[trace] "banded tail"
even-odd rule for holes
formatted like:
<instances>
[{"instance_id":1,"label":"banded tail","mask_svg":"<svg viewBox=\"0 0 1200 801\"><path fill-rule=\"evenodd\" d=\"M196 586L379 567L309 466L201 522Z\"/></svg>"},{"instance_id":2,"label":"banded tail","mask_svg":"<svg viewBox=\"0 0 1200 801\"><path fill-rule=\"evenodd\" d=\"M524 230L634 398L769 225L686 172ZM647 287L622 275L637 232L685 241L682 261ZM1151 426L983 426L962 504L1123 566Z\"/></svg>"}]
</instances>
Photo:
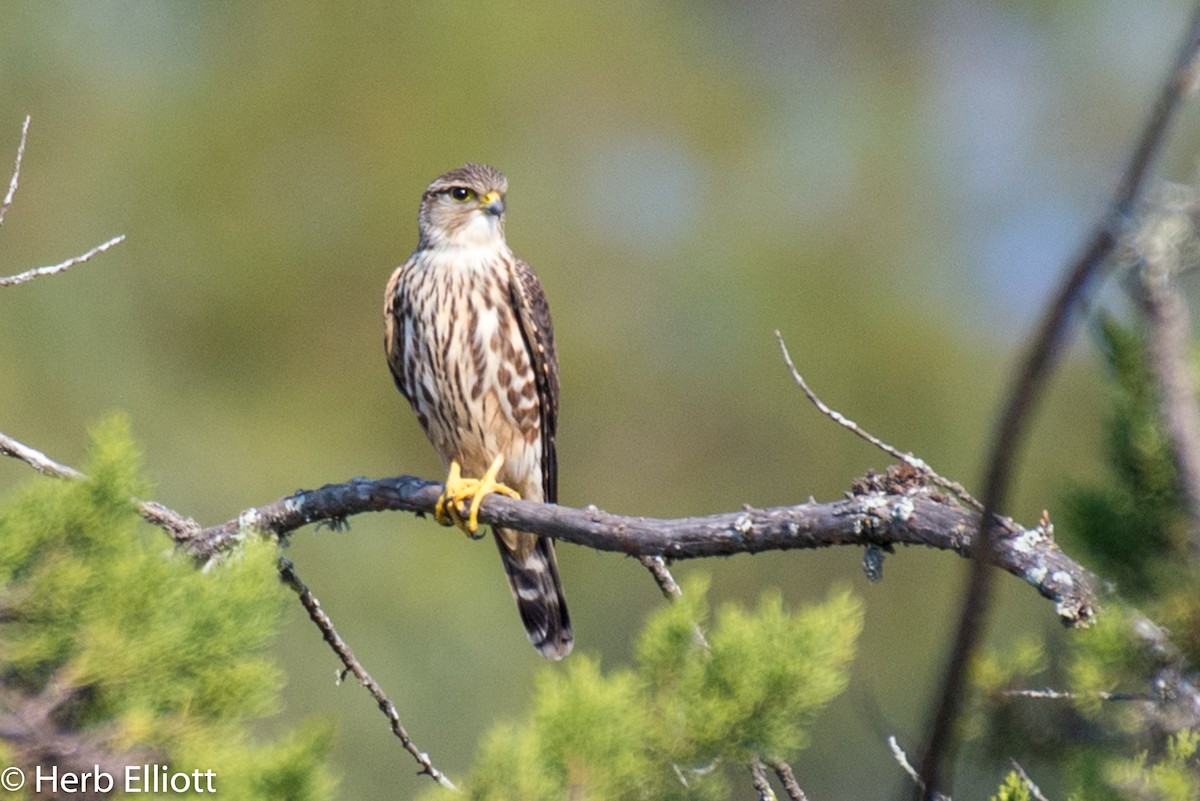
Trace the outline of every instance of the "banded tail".
<instances>
[{"instance_id":1,"label":"banded tail","mask_svg":"<svg viewBox=\"0 0 1200 801\"><path fill-rule=\"evenodd\" d=\"M520 616L533 646L545 658L557 661L568 655L573 648L573 635L568 611L558 572L553 539L505 529L494 529L495 537Z\"/></svg>"}]
</instances>

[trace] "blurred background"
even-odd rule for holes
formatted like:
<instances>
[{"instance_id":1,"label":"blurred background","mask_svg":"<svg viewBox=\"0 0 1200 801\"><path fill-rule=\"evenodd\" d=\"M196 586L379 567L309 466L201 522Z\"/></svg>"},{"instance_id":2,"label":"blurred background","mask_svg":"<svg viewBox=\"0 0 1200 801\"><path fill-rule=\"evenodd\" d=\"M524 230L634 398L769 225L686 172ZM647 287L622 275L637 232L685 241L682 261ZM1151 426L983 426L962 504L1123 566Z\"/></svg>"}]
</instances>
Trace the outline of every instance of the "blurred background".
<instances>
[{"instance_id":1,"label":"blurred background","mask_svg":"<svg viewBox=\"0 0 1200 801\"><path fill-rule=\"evenodd\" d=\"M840 497L855 477L888 460L817 413L790 381L771 333L779 328L804 374L825 402L976 490L992 417L1023 340L1058 272L1105 203L1184 28L1184 2L681 2L245 4L7 2L0 15L0 174L7 178L25 114L33 116L18 194L0 233L0 275L61 261L122 232L127 242L71 272L0 292L0 430L73 465L83 459L89 425L117 409L129 414L159 500L208 525L306 486L404 472L439 480L438 462L390 377L382 352L382 291L390 272L414 247L419 196L431 178L468 160L491 162L510 176L508 241L540 274L554 310L562 371L560 501L633 514L677 516ZM298 532L288 553L366 666L392 696L413 738L451 777L466 772L479 736L496 718L520 714L542 663L524 638L493 546L400 513L355 517L350 533ZM863 579L858 550L834 549L679 565L677 575L711 572L714 600L750 600L775 585L796 605L822 598L833 584L850 584L867 599L867 628L848 692L825 713L795 771L814 800L888 798L906 782L885 747L888 733L915 748L966 567L955 555L907 550L889 558L881 585ZM276 648L289 680L276 731L314 713L338 721L335 761L346 799L403 799L425 786L364 691L334 684L337 663L297 603ZM1027 448L1011 513L1030 524L1070 486L1099 473L1105 383L1085 325L1055 381ZM629 664L632 635L662 596L636 561L564 545L559 556L581 651L599 655L606 668ZM992 640L1058 628L1051 605L1011 577L1001 578ZM1172 180L1192 180L1200 137L1196 108L1186 108L1161 171ZM967 758L960 787L994 787L1007 766ZM27 466L0 461L0 488L32 480Z\"/></svg>"}]
</instances>

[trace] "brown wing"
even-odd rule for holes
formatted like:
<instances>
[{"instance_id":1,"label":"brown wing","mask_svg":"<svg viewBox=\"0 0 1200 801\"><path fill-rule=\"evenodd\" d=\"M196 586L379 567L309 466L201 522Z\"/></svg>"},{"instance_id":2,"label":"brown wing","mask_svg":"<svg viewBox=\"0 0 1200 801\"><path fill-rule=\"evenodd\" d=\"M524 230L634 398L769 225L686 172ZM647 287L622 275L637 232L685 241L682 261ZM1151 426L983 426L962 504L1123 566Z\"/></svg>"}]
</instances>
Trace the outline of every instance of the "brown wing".
<instances>
[{"instance_id":1,"label":"brown wing","mask_svg":"<svg viewBox=\"0 0 1200 801\"><path fill-rule=\"evenodd\" d=\"M542 469L544 500L550 503L557 503L557 478L556 437L559 387L558 382L558 368L551 316L543 288L529 264L517 259L514 266L514 279L510 287L510 297L535 374L540 408L542 453Z\"/></svg>"},{"instance_id":2,"label":"brown wing","mask_svg":"<svg viewBox=\"0 0 1200 801\"><path fill-rule=\"evenodd\" d=\"M409 394L406 389L405 374L405 359L402 326L398 305L401 301L399 282L407 264L396 269L388 281L384 301L385 335L385 348L390 369L399 390L407 398Z\"/></svg>"}]
</instances>

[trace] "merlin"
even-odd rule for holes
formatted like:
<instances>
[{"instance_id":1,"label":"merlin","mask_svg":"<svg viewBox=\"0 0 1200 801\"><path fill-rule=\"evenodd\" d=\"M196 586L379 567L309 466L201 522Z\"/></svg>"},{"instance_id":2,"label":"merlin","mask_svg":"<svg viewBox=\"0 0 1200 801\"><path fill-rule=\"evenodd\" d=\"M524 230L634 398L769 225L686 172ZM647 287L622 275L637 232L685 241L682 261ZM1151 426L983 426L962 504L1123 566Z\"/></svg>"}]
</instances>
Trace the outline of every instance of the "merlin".
<instances>
[{"instance_id":1,"label":"merlin","mask_svg":"<svg viewBox=\"0 0 1200 801\"><path fill-rule=\"evenodd\" d=\"M385 293L386 352L395 383L410 404L448 474L435 516L444 525L455 524L475 538L479 505L487 494L494 493L553 503L557 501L556 424L558 405L558 369L550 314L543 287L530 266L514 256L505 239L504 218L507 177L488 165L468 164L434 179L423 195L418 218L419 240L413 255L392 274ZM493 532L518 610L533 647L548 659L559 660L571 652L573 635L557 567L553 539L495 526Z\"/></svg>"}]
</instances>

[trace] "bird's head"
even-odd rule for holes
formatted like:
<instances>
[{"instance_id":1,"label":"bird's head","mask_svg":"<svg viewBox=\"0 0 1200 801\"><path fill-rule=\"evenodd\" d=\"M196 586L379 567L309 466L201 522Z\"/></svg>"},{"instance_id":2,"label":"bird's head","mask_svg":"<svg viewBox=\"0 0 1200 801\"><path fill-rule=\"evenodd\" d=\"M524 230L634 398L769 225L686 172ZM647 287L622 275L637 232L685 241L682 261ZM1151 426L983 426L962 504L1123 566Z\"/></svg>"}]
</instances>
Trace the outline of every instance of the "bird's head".
<instances>
[{"instance_id":1,"label":"bird's head","mask_svg":"<svg viewBox=\"0 0 1200 801\"><path fill-rule=\"evenodd\" d=\"M492 166L470 163L463 167L447 172L432 182L424 193L419 216L419 228L422 242L429 246L452 245L471 247L494 245L504 242L504 218L507 178Z\"/></svg>"}]
</instances>

